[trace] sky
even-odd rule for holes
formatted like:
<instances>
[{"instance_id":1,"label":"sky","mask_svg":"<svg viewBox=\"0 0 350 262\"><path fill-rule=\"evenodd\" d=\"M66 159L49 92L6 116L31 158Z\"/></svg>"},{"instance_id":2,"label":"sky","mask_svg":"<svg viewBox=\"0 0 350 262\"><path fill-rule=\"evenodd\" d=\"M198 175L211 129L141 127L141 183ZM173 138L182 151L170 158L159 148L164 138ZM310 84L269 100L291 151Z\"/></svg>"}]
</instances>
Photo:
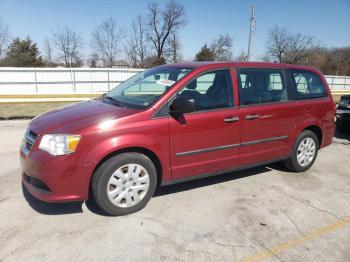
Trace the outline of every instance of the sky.
<instances>
[{"instance_id":1,"label":"sky","mask_svg":"<svg viewBox=\"0 0 350 262\"><path fill-rule=\"evenodd\" d=\"M251 0L178 0L185 6L187 24L179 32L184 60L192 60L203 45L210 42L221 34L228 34L234 39L233 50L234 56L238 56L242 50L247 50L250 8L253 1L256 5L256 28L253 36L252 49L252 58L259 61L264 54L268 31L276 25L283 27L294 33L300 33L313 36L325 47L337 47L350 46L350 0ZM52 37L52 32L58 25L62 26L66 25L80 34L84 38L86 58L91 51L89 44L91 37L91 31L104 20L110 17L115 18L119 25L127 29L138 14L145 14L148 1L142 0L0 0L0 16L4 22L8 24L11 36L24 38L29 36L42 47L44 39ZM167 2L163 0L159 0L160 5Z\"/></svg>"}]
</instances>

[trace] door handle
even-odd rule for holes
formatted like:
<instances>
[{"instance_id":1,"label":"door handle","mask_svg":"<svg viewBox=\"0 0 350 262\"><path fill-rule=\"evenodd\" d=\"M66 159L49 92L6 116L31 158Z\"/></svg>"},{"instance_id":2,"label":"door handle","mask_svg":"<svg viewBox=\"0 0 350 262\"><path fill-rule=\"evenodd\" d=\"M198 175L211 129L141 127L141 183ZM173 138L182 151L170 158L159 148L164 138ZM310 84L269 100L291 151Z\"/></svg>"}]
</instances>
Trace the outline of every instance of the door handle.
<instances>
[{"instance_id":1,"label":"door handle","mask_svg":"<svg viewBox=\"0 0 350 262\"><path fill-rule=\"evenodd\" d=\"M229 118L225 118L224 121L224 122L228 123L232 122L236 122L239 121L239 117L227 117Z\"/></svg>"},{"instance_id":2,"label":"door handle","mask_svg":"<svg viewBox=\"0 0 350 262\"><path fill-rule=\"evenodd\" d=\"M248 120L252 120L256 119L260 117L259 114L249 114L251 115L247 115L245 118Z\"/></svg>"}]
</instances>

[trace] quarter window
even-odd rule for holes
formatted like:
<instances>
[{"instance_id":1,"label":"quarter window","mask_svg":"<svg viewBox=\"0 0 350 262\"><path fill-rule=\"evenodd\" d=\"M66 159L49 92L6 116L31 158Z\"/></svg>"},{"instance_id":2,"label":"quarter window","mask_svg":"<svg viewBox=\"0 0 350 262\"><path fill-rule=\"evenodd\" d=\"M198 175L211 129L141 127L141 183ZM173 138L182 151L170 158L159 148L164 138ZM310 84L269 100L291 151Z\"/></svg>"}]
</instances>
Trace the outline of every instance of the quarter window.
<instances>
[{"instance_id":1,"label":"quarter window","mask_svg":"<svg viewBox=\"0 0 350 262\"><path fill-rule=\"evenodd\" d=\"M193 100L195 105L195 110L199 111L224 108L233 107L233 88L230 74L230 70L219 70L206 73L194 79L188 84L178 93L178 97L181 97L189 100Z\"/></svg>"},{"instance_id":2,"label":"quarter window","mask_svg":"<svg viewBox=\"0 0 350 262\"><path fill-rule=\"evenodd\" d=\"M312 72L308 71L294 70L290 70L294 84L295 84L296 92L296 98L299 99L314 98L319 97L323 97L327 95L325 87L321 80L319 76Z\"/></svg>"},{"instance_id":3,"label":"quarter window","mask_svg":"<svg viewBox=\"0 0 350 262\"><path fill-rule=\"evenodd\" d=\"M261 104L275 102L287 101L288 99L287 92L285 84L283 80L283 75L281 70L274 70L270 69L266 70L258 69L239 69L239 86L240 104L242 105Z\"/></svg>"}]
</instances>

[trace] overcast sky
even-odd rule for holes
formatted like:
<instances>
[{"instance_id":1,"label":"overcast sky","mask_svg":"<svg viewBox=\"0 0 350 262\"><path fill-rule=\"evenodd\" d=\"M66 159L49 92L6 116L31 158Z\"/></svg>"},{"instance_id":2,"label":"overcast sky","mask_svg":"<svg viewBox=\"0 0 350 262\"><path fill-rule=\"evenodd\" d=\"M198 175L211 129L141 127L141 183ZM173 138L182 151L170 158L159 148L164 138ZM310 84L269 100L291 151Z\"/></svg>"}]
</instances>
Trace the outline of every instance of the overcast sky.
<instances>
[{"instance_id":1,"label":"overcast sky","mask_svg":"<svg viewBox=\"0 0 350 262\"><path fill-rule=\"evenodd\" d=\"M58 25L66 25L81 34L86 44L85 59L90 52L89 45L91 32L96 26L109 17L114 17L121 26L125 27L129 26L133 18L140 14L146 14L147 1L141 0L13 0L0 0L0 16L9 26L12 38L18 36L23 38L28 35L41 46L45 37L51 37L51 31ZM254 60L260 59L265 51L265 46L268 30L278 24L292 31L314 36L326 47L335 47L350 46L350 0L336 0L332 1L320 0L256 0L257 11L256 18L256 29L254 36L252 48ZM180 38L182 45L182 51L186 60L194 59L195 54L205 42L209 43L220 34L228 34L234 38L233 52L235 56L246 49L248 38L250 7L252 1L240 0L179 0L185 6L187 25L180 32Z\"/></svg>"}]
</instances>

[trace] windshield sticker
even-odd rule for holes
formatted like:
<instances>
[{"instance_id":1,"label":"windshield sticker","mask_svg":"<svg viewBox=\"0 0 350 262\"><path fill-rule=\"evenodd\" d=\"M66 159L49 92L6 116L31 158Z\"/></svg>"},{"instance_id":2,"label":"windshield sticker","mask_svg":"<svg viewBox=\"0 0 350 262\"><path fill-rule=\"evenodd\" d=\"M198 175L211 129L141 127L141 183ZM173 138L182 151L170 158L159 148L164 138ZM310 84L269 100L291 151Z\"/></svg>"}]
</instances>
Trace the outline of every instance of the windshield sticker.
<instances>
[{"instance_id":1,"label":"windshield sticker","mask_svg":"<svg viewBox=\"0 0 350 262\"><path fill-rule=\"evenodd\" d=\"M175 82L176 81L164 79L160 79L155 82L158 84L159 84L167 86L172 86Z\"/></svg>"}]
</instances>

